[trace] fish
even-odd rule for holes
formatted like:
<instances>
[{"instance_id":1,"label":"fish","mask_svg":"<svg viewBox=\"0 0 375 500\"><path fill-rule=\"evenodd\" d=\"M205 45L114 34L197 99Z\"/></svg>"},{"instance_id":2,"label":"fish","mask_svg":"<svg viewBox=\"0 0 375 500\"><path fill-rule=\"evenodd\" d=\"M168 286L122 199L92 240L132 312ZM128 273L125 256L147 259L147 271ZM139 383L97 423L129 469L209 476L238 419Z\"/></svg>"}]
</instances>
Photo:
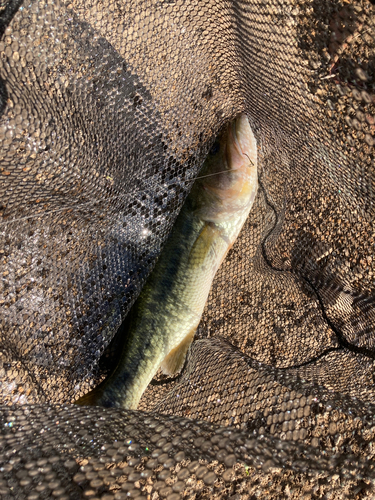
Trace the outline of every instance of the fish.
<instances>
[{"instance_id":1,"label":"fish","mask_svg":"<svg viewBox=\"0 0 375 500\"><path fill-rule=\"evenodd\" d=\"M242 114L227 124L219 135L185 201L162 251L141 292L130 311L127 320L128 325L119 361L107 378L90 392L74 402L79 405L90 405L128 409L136 409L142 395L159 368L166 374L173 375L182 370L189 347L193 339L205 306L215 274L235 241L249 214L254 202L258 188L256 140L246 115Z\"/></svg>"}]
</instances>

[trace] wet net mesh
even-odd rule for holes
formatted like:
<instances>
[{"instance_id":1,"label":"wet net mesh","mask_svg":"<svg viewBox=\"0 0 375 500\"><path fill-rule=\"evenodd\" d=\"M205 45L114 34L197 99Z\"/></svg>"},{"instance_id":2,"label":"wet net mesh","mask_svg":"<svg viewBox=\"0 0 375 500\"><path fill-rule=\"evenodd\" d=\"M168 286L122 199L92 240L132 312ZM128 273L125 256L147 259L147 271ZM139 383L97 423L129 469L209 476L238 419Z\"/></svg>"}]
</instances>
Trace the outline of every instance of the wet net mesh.
<instances>
[{"instance_id":1,"label":"wet net mesh","mask_svg":"<svg viewBox=\"0 0 375 500\"><path fill-rule=\"evenodd\" d=\"M336 498L372 498L375 477L374 464L374 283L375 7L367 0L232 0L70 0L0 1L0 286L1 326L0 497L6 499L175 499ZM217 274L198 330L181 375L171 380L158 374L143 396L137 411L72 406L72 402L103 380L115 362L121 339L117 332L152 268L216 135L227 122L246 111L258 144L259 189L256 202L240 235Z\"/></svg>"}]
</instances>

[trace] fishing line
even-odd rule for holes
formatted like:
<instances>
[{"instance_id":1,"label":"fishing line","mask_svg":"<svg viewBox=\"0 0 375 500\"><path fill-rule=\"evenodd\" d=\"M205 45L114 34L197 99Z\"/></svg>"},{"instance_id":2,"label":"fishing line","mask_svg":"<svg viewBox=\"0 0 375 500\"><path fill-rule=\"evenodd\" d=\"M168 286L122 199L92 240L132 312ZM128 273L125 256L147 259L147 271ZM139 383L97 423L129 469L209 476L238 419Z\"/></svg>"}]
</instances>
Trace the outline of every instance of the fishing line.
<instances>
[{"instance_id":1,"label":"fishing line","mask_svg":"<svg viewBox=\"0 0 375 500\"><path fill-rule=\"evenodd\" d=\"M22 217L0 222L0 226L6 225L11 223L30 219L34 219L53 214L66 211L71 211L77 209L95 207L95 203L96 204L103 202L103 199L99 199L92 202L91 201L78 204L54 209L47 211L42 211L37 214L33 215L32 214ZM186 183L191 182L193 183L197 180L218 175L229 172L227 170L221 171L196 177L188 180L180 181ZM109 197L104 199L105 202L110 202L115 200L119 200L123 197L125 197L131 194L130 190L122 195L117 195ZM134 192L135 195L148 191L148 189L144 189ZM252 165L254 165L252 161L246 153L243 153L249 160ZM233 169L230 171L234 172L241 169L239 168L237 169ZM46 202L49 203L53 200Z\"/></svg>"}]
</instances>

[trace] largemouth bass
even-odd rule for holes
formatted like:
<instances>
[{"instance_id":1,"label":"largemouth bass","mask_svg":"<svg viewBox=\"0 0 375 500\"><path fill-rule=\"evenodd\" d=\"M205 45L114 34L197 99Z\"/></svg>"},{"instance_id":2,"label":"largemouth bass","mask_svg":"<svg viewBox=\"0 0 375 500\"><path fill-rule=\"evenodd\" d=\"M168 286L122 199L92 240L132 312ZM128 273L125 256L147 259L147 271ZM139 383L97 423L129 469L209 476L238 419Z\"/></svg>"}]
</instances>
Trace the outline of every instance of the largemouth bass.
<instances>
[{"instance_id":1,"label":"largemouth bass","mask_svg":"<svg viewBox=\"0 0 375 500\"><path fill-rule=\"evenodd\" d=\"M143 393L160 366L165 374L173 374L180 371L200 320L215 274L238 235L252 207L257 191L257 152L256 141L246 116L242 115L230 123L221 134L205 161L201 171L177 218L170 235L152 272L130 312L129 325L119 362L111 374L93 390L76 401L76 404L135 409Z\"/></svg>"}]
</instances>

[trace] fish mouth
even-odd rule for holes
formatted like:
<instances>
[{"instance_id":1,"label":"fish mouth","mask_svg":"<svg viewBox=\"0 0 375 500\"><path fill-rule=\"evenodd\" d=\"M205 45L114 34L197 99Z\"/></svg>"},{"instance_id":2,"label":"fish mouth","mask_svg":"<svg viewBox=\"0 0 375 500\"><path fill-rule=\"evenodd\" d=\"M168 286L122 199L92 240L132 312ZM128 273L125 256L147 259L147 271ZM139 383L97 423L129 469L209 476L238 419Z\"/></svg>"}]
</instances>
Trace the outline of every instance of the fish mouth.
<instances>
[{"instance_id":1,"label":"fish mouth","mask_svg":"<svg viewBox=\"0 0 375 500\"><path fill-rule=\"evenodd\" d=\"M228 136L226 146L226 160L229 171L233 170L237 170L248 162L244 162L244 156L249 157L244 153L244 149L241 144L241 136L243 133L243 129L246 125L247 120L246 115L241 115L230 123L228 132Z\"/></svg>"},{"instance_id":2,"label":"fish mouth","mask_svg":"<svg viewBox=\"0 0 375 500\"><path fill-rule=\"evenodd\" d=\"M247 149L251 150L252 144L243 143L243 138L254 137L247 117L245 114L242 114L230 123L230 137L232 144L231 152L227 151L227 158L230 157L231 159L236 158L235 161L239 161L239 164L247 167L248 168L253 168L255 164L253 159L249 156L246 151ZM243 156L245 156L249 162L242 163L243 161ZM237 158L234 154L234 150L237 152Z\"/></svg>"},{"instance_id":3,"label":"fish mouth","mask_svg":"<svg viewBox=\"0 0 375 500\"><path fill-rule=\"evenodd\" d=\"M234 120L233 121L231 125L231 129L233 141L237 149L240 154L243 154L241 146L239 142L238 137L239 131L237 130L237 126L239 129L239 122L243 119L243 115L241 115L241 116Z\"/></svg>"}]
</instances>

